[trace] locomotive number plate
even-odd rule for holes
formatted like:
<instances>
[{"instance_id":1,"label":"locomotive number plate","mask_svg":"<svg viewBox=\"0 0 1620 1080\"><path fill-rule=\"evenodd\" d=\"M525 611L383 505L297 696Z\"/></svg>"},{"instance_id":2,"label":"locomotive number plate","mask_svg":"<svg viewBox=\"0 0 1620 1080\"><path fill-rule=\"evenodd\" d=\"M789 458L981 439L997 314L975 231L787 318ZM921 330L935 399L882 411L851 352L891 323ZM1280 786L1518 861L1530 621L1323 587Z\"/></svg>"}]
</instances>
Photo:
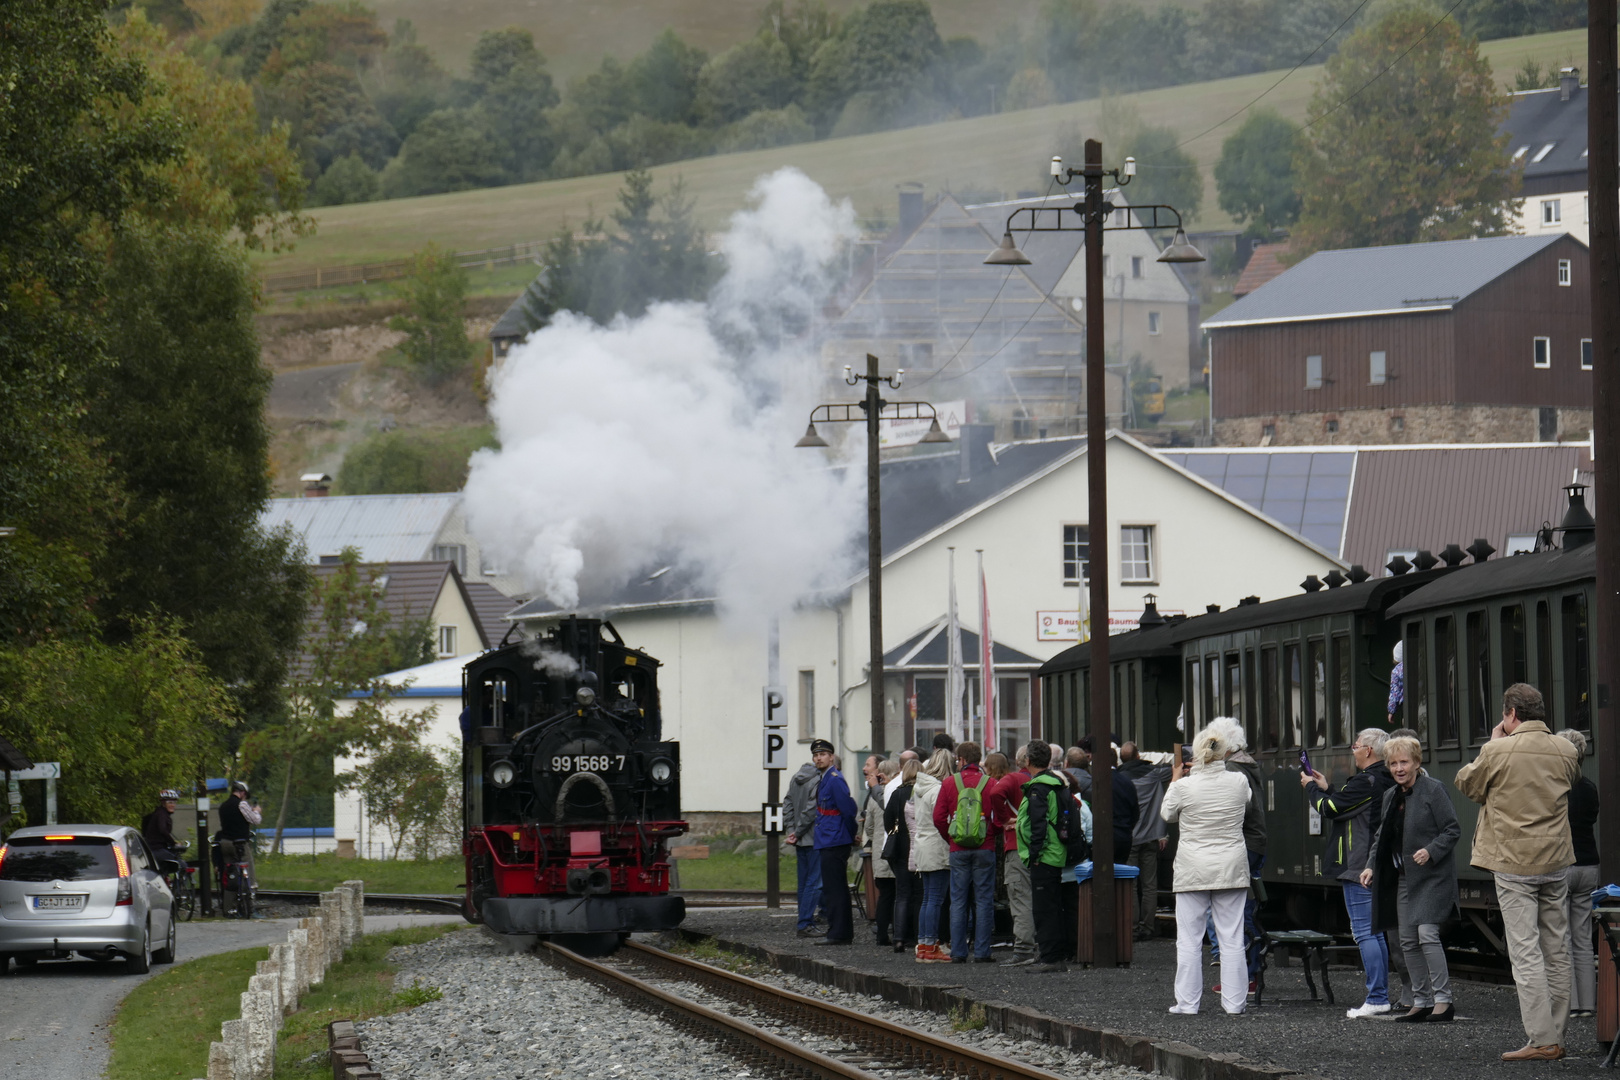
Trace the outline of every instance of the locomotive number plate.
<instances>
[{"instance_id":1,"label":"locomotive number plate","mask_svg":"<svg viewBox=\"0 0 1620 1080\"><path fill-rule=\"evenodd\" d=\"M550 761L550 770L558 772L582 772L587 771L597 773L622 770L626 759L626 755L566 755L554 756Z\"/></svg>"}]
</instances>

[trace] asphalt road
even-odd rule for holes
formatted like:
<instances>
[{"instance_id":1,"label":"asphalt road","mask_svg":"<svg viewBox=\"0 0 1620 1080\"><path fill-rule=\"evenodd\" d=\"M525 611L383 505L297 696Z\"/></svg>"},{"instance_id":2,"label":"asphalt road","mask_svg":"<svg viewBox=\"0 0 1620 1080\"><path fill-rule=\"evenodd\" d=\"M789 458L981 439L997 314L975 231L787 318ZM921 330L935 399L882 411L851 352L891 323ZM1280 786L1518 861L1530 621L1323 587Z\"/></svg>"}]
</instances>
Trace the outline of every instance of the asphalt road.
<instances>
[{"instance_id":1,"label":"asphalt road","mask_svg":"<svg viewBox=\"0 0 1620 1080\"><path fill-rule=\"evenodd\" d=\"M108 1030L119 1001L148 976L125 975L121 960L102 964L75 959L40 963L25 972L15 967L0 982L0 1076L20 1080L86 1080L103 1075L109 1056ZM182 924L177 929L178 962L213 954L281 942L296 919L239 922L229 921ZM442 921L460 921L456 915L366 916L367 931ZM153 974L168 970L168 966L154 966Z\"/></svg>"}]
</instances>

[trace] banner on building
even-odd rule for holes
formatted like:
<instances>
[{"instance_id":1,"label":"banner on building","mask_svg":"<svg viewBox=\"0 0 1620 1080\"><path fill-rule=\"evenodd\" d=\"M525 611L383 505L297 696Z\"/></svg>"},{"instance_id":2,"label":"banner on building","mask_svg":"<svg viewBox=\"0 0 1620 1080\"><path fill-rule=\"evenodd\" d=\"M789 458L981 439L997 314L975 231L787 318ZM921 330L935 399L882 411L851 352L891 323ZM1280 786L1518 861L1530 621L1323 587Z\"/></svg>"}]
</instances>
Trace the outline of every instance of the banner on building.
<instances>
[{"instance_id":1,"label":"banner on building","mask_svg":"<svg viewBox=\"0 0 1620 1080\"><path fill-rule=\"evenodd\" d=\"M1080 616L1078 611L1037 611L1037 639L1041 641L1081 641ZM1127 610L1110 610L1109 615L1109 634L1116 634L1136 629L1142 613L1140 609ZM1160 608L1160 615L1167 616L1183 612Z\"/></svg>"}]
</instances>

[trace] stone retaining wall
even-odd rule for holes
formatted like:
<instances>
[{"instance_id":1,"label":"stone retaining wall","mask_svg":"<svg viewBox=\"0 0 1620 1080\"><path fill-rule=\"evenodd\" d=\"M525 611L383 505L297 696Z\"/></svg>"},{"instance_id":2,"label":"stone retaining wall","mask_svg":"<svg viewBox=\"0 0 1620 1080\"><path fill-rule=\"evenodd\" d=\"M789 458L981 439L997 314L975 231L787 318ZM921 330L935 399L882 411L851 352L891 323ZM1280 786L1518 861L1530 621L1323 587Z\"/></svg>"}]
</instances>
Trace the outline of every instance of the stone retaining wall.
<instances>
[{"instance_id":1,"label":"stone retaining wall","mask_svg":"<svg viewBox=\"0 0 1620 1080\"><path fill-rule=\"evenodd\" d=\"M287 932L286 942L269 946L269 959L259 962L246 990L241 993L241 1018L224 1022L220 1040L210 1045L207 1080L269 1080L273 1076L277 1037L284 1018L295 1010L303 994L312 986L322 983L327 967L341 960L349 947L363 935L364 886L362 881L350 880L321 895L317 913L300 921L297 927Z\"/></svg>"}]
</instances>

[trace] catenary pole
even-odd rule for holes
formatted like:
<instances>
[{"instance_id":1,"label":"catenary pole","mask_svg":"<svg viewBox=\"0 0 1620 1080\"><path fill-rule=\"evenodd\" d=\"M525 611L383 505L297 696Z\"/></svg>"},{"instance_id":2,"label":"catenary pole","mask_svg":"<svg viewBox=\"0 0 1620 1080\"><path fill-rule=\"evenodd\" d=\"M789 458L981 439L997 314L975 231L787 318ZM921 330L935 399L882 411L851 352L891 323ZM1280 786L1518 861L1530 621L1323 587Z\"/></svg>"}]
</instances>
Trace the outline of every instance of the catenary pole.
<instances>
[{"instance_id":1,"label":"catenary pole","mask_svg":"<svg viewBox=\"0 0 1620 1080\"><path fill-rule=\"evenodd\" d=\"M1590 0L1588 40L1588 170L1591 300L1593 351L1593 406L1596 542L1596 693L1595 726L1601 803L1599 828L1602 881L1614 881L1620 873L1620 727L1615 696L1620 690L1620 531L1620 381L1620 124L1616 67L1616 0Z\"/></svg>"},{"instance_id":2,"label":"catenary pole","mask_svg":"<svg viewBox=\"0 0 1620 1080\"><path fill-rule=\"evenodd\" d=\"M1114 933L1115 916L1111 726L1111 672L1109 658L1109 529L1106 459L1107 417L1105 373L1103 242L1103 187L1102 148L1099 141L1087 139L1084 146L1086 289L1085 409L1087 442L1090 633L1090 717L1093 830L1092 927L1093 964L1100 969L1117 965L1117 944Z\"/></svg>"},{"instance_id":3,"label":"catenary pole","mask_svg":"<svg viewBox=\"0 0 1620 1080\"><path fill-rule=\"evenodd\" d=\"M881 569L882 555L880 497L879 446L880 433L879 416L882 403L879 392L878 357L867 354L865 421L867 437L867 465L869 617L869 684L871 717L870 752L880 754L885 753L885 741Z\"/></svg>"}]
</instances>

